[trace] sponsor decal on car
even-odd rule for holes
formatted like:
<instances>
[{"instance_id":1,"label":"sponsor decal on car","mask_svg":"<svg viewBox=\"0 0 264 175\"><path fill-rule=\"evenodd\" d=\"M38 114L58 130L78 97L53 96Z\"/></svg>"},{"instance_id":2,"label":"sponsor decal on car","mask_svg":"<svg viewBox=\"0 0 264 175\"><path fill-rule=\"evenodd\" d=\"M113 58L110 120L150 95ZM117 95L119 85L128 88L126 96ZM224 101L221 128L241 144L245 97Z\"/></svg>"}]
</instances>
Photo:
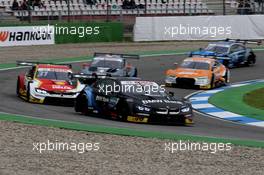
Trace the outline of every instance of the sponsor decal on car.
<instances>
[{"instance_id":1,"label":"sponsor decal on car","mask_svg":"<svg viewBox=\"0 0 264 175\"><path fill-rule=\"evenodd\" d=\"M70 73L71 72L70 69L56 68L38 68L38 71L51 72L69 72Z\"/></svg>"},{"instance_id":2,"label":"sponsor decal on car","mask_svg":"<svg viewBox=\"0 0 264 175\"><path fill-rule=\"evenodd\" d=\"M52 85L52 88L55 89L67 90L71 90L72 88L68 86L56 85Z\"/></svg>"},{"instance_id":3,"label":"sponsor decal on car","mask_svg":"<svg viewBox=\"0 0 264 175\"><path fill-rule=\"evenodd\" d=\"M108 98L101 96L96 96L96 101L109 102L109 98Z\"/></svg>"},{"instance_id":4,"label":"sponsor decal on car","mask_svg":"<svg viewBox=\"0 0 264 175\"><path fill-rule=\"evenodd\" d=\"M144 117L140 117L128 116L127 119L127 121L134 122L143 123L147 123L148 122L148 118Z\"/></svg>"},{"instance_id":5,"label":"sponsor decal on car","mask_svg":"<svg viewBox=\"0 0 264 175\"><path fill-rule=\"evenodd\" d=\"M170 103L177 104L181 104L183 103L178 101L164 100L142 100L143 105L144 104L157 103Z\"/></svg>"}]
</instances>

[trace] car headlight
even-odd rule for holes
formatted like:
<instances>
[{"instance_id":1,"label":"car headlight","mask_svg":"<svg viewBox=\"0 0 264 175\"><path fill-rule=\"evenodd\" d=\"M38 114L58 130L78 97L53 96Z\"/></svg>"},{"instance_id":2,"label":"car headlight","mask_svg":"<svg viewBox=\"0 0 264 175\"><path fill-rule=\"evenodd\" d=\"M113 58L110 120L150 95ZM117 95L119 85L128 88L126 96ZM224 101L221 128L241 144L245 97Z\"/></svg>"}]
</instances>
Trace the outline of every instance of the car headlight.
<instances>
[{"instance_id":1,"label":"car headlight","mask_svg":"<svg viewBox=\"0 0 264 175\"><path fill-rule=\"evenodd\" d=\"M208 77L199 77L197 78L196 79L196 83L194 84L201 85L209 84L209 80Z\"/></svg>"},{"instance_id":2,"label":"car headlight","mask_svg":"<svg viewBox=\"0 0 264 175\"><path fill-rule=\"evenodd\" d=\"M183 107L182 109L181 107L181 112L185 112L183 113L188 112L190 111L190 107Z\"/></svg>"},{"instance_id":3,"label":"car headlight","mask_svg":"<svg viewBox=\"0 0 264 175\"><path fill-rule=\"evenodd\" d=\"M136 108L140 111L144 111L149 112L150 110L150 108L143 106L136 106Z\"/></svg>"},{"instance_id":4,"label":"car headlight","mask_svg":"<svg viewBox=\"0 0 264 175\"><path fill-rule=\"evenodd\" d=\"M40 89L35 88L37 89L34 90L38 93L43 94L48 94L48 92L44 90Z\"/></svg>"}]
</instances>

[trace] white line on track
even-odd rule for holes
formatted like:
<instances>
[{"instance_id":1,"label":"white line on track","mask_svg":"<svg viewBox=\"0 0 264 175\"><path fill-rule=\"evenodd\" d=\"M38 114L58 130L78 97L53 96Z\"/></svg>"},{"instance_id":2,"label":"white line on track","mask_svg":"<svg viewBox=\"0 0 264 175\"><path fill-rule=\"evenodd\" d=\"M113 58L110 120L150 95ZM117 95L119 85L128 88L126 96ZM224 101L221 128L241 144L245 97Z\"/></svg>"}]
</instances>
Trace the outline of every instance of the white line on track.
<instances>
[{"instance_id":1,"label":"white line on track","mask_svg":"<svg viewBox=\"0 0 264 175\"><path fill-rule=\"evenodd\" d=\"M193 101L205 101L209 99L209 96L204 96L206 97L191 97L190 100Z\"/></svg>"},{"instance_id":2,"label":"white line on track","mask_svg":"<svg viewBox=\"0 0 264 175\"><path fill-rule=\"evenodd\" d=\"M243 117L241 115L226 111L222 111L224 112L208 112L208 114L216 117L225 118L241 117Z\"/></svg>"},{"instance_id":3,"label":"white line on track","mask_svg":"<svg viewBox=\"0 0 264 175\"><path fill-rule=\"evenodd\" d=\"M264 121L262 122L255 122L247 123L247 125L251 125L260 127L264 127Z\"/></svg>"},{"instance_id":4,"label":"white line on track","mask_svg":"<svg viewBox=\"0 0 264 175\"><path fill-rule=\"evenodd\" d=\"M208 108L212 108L216 107L208 103L203 103L205 104L194 104L191 106L195 109L199 109Z\"/></svg>"}]
</instances>

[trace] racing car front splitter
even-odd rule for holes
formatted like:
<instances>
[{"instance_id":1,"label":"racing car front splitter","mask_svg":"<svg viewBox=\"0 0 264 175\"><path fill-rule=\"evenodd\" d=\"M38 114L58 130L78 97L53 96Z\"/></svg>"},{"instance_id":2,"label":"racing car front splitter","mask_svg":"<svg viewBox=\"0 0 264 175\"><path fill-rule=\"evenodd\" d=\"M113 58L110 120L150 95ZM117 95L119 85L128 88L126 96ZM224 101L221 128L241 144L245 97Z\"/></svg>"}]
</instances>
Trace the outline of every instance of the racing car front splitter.
<instances>
[{"instance_id":1,"label":"racing car front splitter","mask_svg":"<svg viewBox=\"0 0 264 175\"><path fill-rule=\"evenodd\" d=\"M151 116L145 117L147 116L138 116L140 115L132 116L127 116L127 121L131 122L140 123L152 123L169 124L181 124L190 125L194 124L192 117L192 115L188 114L188 115L170 116Z\"/></svg>"}]
</instances>

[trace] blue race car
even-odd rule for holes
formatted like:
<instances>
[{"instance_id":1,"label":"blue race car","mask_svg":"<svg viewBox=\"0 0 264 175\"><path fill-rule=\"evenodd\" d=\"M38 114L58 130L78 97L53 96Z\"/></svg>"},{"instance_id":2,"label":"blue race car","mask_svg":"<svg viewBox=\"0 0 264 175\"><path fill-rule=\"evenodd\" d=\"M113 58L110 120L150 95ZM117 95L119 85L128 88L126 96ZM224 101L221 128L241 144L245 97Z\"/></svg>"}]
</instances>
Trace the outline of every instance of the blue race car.
<instances>
[{"instance_id":1,"label":"blue race car","mask_svg":"<svg viewBox=\"0 0 264 175\"><path fill-rule=\"evenodd\" d=\"M204 49L200 49L199 51L194 51L189 53L189 56L197 56L212 57L216 59L223 64L229 68L239 67L239 66L243 65L248 66L252 65L256 63L256 56L251 48L248 48L244 45L248 42L247 41L235 40L229 40L227 39L226 41L222 41L211 43Z\"/></svg>"}]
</instances>

